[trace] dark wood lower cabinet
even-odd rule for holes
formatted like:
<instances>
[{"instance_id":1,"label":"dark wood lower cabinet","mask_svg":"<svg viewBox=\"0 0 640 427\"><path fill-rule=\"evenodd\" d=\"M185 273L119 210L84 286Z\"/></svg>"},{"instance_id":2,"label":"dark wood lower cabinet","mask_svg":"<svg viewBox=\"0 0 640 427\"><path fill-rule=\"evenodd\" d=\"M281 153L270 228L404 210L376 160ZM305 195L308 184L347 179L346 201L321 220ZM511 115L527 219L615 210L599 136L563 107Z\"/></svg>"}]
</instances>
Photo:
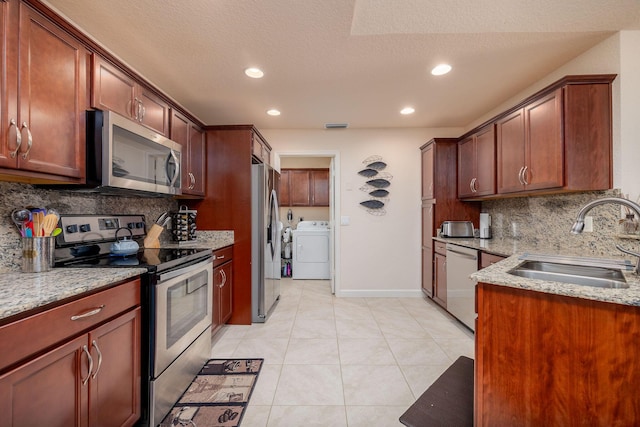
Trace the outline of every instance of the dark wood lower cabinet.
<instances>
[{"instance_id":1,"label":"dark wood lower cabinet","mask_svg":"<svg viewBox=\"0 0 640 427\"><path fill-rule=\"evenodd\" d=\"M476 323L475 426L640 426L640 355L638 344L640 337L640 307L614 304L480 283L477 289L478 318Z\"/></svg>"},{"instance_id":2,"label":"dark wood lower cabinet","mask_svg":"<svg viewBox=\"0 0 640 427\"><path fill-rule=\"evenodd\" d=\"M212 335L215 335L221 326L225 324L231 317L233 312L233 245L214 251L214 266L213 275L214 287L213 292Z\"/></svg>"},{"instance_id":3,"label":"dark wood lower cabinet","mask_svg":"<svg viewBox=\"0 0 640 427\"><path fill-rule=\"evenodd\" d=\"M140 415L140 308L136 308L93 330L51 350L36 358L0 376L0 410L3 415L0 419L0 426L50 426L54 427L87 426L132 426Z\"/></svg>"}]
</instances>

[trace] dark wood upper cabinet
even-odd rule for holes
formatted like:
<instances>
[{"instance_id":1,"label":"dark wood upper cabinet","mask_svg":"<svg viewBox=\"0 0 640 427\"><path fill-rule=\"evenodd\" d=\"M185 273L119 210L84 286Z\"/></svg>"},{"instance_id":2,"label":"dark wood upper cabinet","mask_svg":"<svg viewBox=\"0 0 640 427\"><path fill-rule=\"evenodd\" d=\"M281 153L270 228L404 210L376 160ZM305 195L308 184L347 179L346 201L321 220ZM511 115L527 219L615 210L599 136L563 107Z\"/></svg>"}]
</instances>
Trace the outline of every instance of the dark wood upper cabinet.
<instances>
[{"instance_id":1,"label":"dark wood upper cabinet","mask_svg":"<svg viewBox=\"0 0 640 427\"><path fill-rule=\"evenodd\" d=\"M463 198L493 195L496 191L495 180L496 167L495 156L495 133L493 125L489 125L470 136L460 141L458 145L458 197Z\"/></svg>"},{"instance_id":2,"label":"dark wood upper cabinet","mask_svg":"<svg viewBox=\"0 0 640 427\"><path fill-rule=\"evenodd\" d=\"M92 86L92 107L102 110L110 110L139 123L165 136L169 136L170 105L157 94L117 67L98 55L94 55L92 66L93 81Z\"/></svg>"},{"instance_id":3,"label":"dark wood upper cabinet","mask_svg":"<svg viewBox=\"0 0 640 427\"><path fill-rule=\"evenodd\" d=\"M280 206L296 206L303 207L318 206L318 207L330 205L329 196L330 187L329 176L329 169L324 168L322 169L282 169L280 183Z\"/></svg>"},{"instance_id":4,"label":"dark wood upper cabinet","mask_svg":"<svg viewBox=\"0 0 640 427\"><path fill-rule=\"evenodd\" d=\"M1 50L3 57L1 116L6 130L0 138L0 174L4 179L26 181L34 183L81 182L85 179L85 111L88 107L88 87L87 68L90 54L82 44L44 16L24 3L14 0L0 3L1 26L5 48Z\"/></svg>"},{"instance_id":5,"label":"dark wood upper cabinet","mask_svg":"<svg viewBox=\"0 0 640 427\"><path fill-rule=\"evenodd\" d=\"M203 130L183 115L173 109L171 116L171 134L170 139L182 145L182 170L181 174L182 192L182 196L191 196L202 197L205 193L205 181L204 177L205 169L205 134Z\"/></svg>"},{"instance_id":6,"label":"dark wood upper cabinet","mask_svg":"<svg viewBox=\"0 0 640 427\"><path fill-rule=\"evenodd\" d=\"M497 195L513 195L604 190L612 188L612 123L611 84L616 75L586 75L582 76L568 76L549 86L494 120L496 128L497 170Z\"/></svg>"}]
</instances>

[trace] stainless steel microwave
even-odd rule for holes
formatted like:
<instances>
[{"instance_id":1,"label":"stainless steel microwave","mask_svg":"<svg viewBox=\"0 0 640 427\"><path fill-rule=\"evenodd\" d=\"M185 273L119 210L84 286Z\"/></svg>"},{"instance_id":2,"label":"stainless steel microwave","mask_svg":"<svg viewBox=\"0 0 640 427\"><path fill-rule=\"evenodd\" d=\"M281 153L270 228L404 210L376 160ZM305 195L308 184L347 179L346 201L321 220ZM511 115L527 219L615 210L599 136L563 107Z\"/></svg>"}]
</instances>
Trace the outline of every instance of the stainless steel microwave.
<instances>
[{"instance_id":1,"label":"stainless steel microwave","mask_svg":"<svg viewBox=\"0 0 640 427\"><path fill-rule=\"evenodd\" d=\"M114 193L137 193L144 196L181 195L181 145L143 126L115 113L108 111L91 110L87 112L87 187L92 191Z\"/></svg>"}]
</instances>

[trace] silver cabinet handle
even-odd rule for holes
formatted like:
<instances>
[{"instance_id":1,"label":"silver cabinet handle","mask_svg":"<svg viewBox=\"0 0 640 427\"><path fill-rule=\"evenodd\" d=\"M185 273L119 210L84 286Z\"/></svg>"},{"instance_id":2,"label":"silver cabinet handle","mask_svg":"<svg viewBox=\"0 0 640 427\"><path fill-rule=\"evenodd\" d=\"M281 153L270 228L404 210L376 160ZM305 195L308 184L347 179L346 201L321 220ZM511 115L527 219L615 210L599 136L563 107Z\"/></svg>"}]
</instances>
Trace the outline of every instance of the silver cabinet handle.
<instances>
[{"instance_id":1,"label":"silver cabinet handle","mask_svg":"<svg viewBox=\"0 0 640 427\"><path fill-rule=\"evenodd\" d=\"M97 314L105 308L104 304L96 308L80 314L71 316L70 320L74 321L90 317Z\"/></svg>"},{"instance_id":2,"label":"silver cabinet handle","mask_svg":"<svg viewBox=\"0 0 640 427\"><path fill-rule=\"evenodd\" d=\"M93 379L95 379L97 375L100 370L102 362L103 357L101 352L97 344L96 340L92 340L92 345L96 350L98 354L98 364L95 372L92 376Z\"/></svg>"},{"instance_id":3,"label":"silver cabinet handle","mask_svg":"<svg viewBox=\"0 0 640 427\"><path fill-rule=\"evenodd\" d=\"M474 178L470 181L469 188L470 186L470 190L473 194L474 190L474 186L473 186L475 178Z\"/></svg>"},{"instance_id":4,"label":"silver cabinet handle","mask_svg":"<svg viewBox=\"0 0 640 427\"><path fill-rule=\"evenodd\" d=\"M82 351L86 354L88 361L89 364L88 369L88 373L86 378L82 380L82 384L83 386L87 384L91 376L91 374L93 370L93 358L92 358L88 349L86 345L83 345Z\"/></svg>"},{"instance_id":5,"label":"silver cabinet handle","mask_svg":"<svg viewBox=\"0 0 640 427\"><path fill-rule=\"evenodd\" d=\"M27 131L28 138L27 149L22 155L23 159L27 159L29 153L32 146L32 135L25 121L24 123L23 121L22 126L20 132L22 132L22 129L26 129Z\"/></svg>"},{"instance_id":6,"label":"silver cabinet handle","mask_svg":"<svg viewBox=\"0 0 640 427\"><path fill-rule=\"evenodd\" d=\"M223 255L219 255L215 256L216 261L217 260L219 259L223 259L226 257Z\"/></svg>"},{"instance_id":7,"label":"silver cabinet handle","mask_svg":"<svg viewBox=\"0 0 640 427\"><path fill-rule=\"evenodd\" d=\"M10 125L9 130L12 126L16 127L16 149L10 152L10 156L11 158L15 158L20 148L22 140L21 132L20 129L18 129L16 121L12 118L10 121Z\"/></svg>"},{"instance_id":8,"label":"silver cabinet handle","mask_svg":"<svg viewBox=\"0 0 640 427\"><path fill-rule=\"evenodd\" d=\"M524 185L528 185L527 176L527 174L528 166L524 166L522 174L522 180Z\"/></svg>"},{"instance_id":9,"label":"silver cabinet handle","mask_svg":"<svg viewBox=\"0 0 640 427\"><path fill-rule=\"evenodd\" d=\"M144 118L146 114L146 108L145 108L143 103L141 99L139 102L140 114L140 122L143 122Z\"/></svg>"},{"instance_id":10,"label":"silver cabinet handle","mask_svg":"<svg viewBox=\"0 0 640 427\"><path fill-rule=\"evenodd\" d=\"M226 274L224 270L220 270L220 274L222 279L222 283L219 286L219 288L221 288L225 286L226 282L227 279Z\"/></svg>"},{"instance_id":11,"label":"silver cabinet handle","mask_svg":"<svg viewBox=\"0 0 640 427\"><path fill-rule=\"evenodd\" d=\"M191 189L193 189L195 187L196 181L194 174L191 172L188 173L188 174L190 178L190 184L188 188Z\"/></svg>"},{"instance_id":12,"label":"silver cabinet handle","mask_svg":"<svg viewBox=\"0 0 640 427\"><path fill-rule=\"evenodd\" d=\"M522 176L524 171L524 166L522 166L519 171L518 175L518 179L521 185L524 185L523 178Z\"/></svg>"},{"instance_id":13,"label":"silver cabinet handle","mask_svg":"<svg viewBox=\"0 0 640 427\"><path fill-rule=\"evenodd\" d=\"M139 99L136 97L134 97L134 100L131 105L132 111L132 116L137 120L135 121L139 121Z\"/></svg>"}]
</instances>

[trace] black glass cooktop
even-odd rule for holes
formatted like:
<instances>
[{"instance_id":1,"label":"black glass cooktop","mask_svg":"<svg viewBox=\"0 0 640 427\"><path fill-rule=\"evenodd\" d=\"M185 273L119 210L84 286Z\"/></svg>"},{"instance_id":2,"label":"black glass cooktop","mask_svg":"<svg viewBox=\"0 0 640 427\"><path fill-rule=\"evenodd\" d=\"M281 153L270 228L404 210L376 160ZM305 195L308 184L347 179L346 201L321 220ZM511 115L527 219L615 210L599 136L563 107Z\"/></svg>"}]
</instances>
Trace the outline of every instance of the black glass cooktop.
<instances>
[{"instance_id":1,"label":"black glass cooktop","mask_svg":"<svg viewBox=\"0 0 640 427\"><path fill-rule=\"evenodd\" d=\"M150 271L157 271L164 270L205 258L213 252L209 249L195 248L150 248L138 250L138 252L128 256L108 254L98 255L79 256L57 261L55 267L73 267L77 268L88 267L131 267L146 268Z\"/></svg>"}]
</instances>

